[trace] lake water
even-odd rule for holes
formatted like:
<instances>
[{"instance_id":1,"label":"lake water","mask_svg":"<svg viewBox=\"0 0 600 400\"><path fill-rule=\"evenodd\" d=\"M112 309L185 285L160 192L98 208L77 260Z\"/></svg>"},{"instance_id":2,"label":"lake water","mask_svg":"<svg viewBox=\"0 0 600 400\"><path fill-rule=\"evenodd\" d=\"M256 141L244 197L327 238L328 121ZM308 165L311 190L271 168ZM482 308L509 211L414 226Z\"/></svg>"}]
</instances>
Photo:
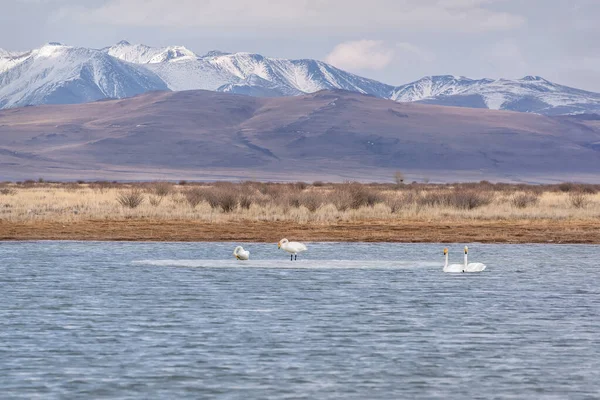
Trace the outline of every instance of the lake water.
<instances>
[{"instance_id":1,"label":"lake water","mask_svg":"<svg viewBox=\"0 0 600 400\"><path fill-rule=\"evenodd\" d=\"M482 274L442 274L443 245L419 244L314 244L294 262L274 244L244 244L251 252L251 263L232 260L232 243L166 243L0 242L0 398L108 398L299 399L460 399L477 398L580 399L600 397L600 246L470 244L470 259L488 264ZM462 262L462 246L451 245L451 262Z\"/></svg>"}]
</instances>

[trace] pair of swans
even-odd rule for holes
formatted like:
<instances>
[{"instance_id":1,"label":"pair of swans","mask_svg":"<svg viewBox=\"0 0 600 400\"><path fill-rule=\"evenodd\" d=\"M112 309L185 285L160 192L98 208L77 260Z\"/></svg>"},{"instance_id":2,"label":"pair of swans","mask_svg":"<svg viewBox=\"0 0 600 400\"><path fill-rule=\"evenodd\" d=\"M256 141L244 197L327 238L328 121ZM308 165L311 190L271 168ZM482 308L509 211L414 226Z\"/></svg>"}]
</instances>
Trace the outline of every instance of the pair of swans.
<instances>
[{"instance_id":1,"label":"pair of swans","mask_svg":"<svg viewBox=\"0 0 600 400\"><path fill-rule=\"evenodd\" d=\"M283 238L278 243L278 248L290 253L290 261L297 260L297 254L307 250L307 246L302 243L296 242L291 242L287 239ZM250 256L250 252L246 250L241 246L237 246L234 250L233 254L237 260L249 260Z\"/></svg>"},{"instance_id":2,"label":"pair of swans","mask_svg":"<svg viewBox=\"0 0 600 400\"><path fill-rule=\"evenodd\" d=\"M477 272L481 272L486 269L486 265L479 263L468 263L468 248L469 247L465 246L464 251L464 264L448 264L448 248L444 248L445 264L442 272L451 273L461 273L468 272L466 273Z\"/></svg>"}]
</instances>

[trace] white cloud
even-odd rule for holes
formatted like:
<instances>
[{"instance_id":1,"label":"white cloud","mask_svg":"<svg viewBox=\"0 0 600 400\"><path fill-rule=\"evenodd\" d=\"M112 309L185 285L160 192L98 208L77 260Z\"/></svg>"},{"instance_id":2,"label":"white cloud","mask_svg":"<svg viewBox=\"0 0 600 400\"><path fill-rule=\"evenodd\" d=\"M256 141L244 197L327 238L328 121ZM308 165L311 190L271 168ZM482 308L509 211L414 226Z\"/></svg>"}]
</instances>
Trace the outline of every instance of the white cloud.
<instances>
[{"instance_id":1,"label":"white cloud","mask_svg":"<svg viewBox=\"0 0 600 400\"><path fill-rule=\"evenodd\" d=\"M379 29L383 27L405 30L426 30L431 29L470 32L502 30L515 28L525 23L522 16L494 10L485 6L493 0L372 0L368 2L360 0L254 0L250 3L246 0L108 0L104 5L92 7L76 6L64 7L57 12L62 17L76 20L130 26L221 28L233 31L250 28L266 31L306 28L319 28L323 30L341 29L350 31Z\"/></svg>"},{"instance_id":2,"label":"white cloud","mask_svg":"<svg viewBox=\"0 0 600 400\"><path fill-rule=\"evenodd\" d=\"M358 41L351 41L342 43L336 46L326 58L327 62L341 69L354 70L380 70L388 66L394 57L394 50L386 46L383 41L369 40L360 40Z\"/></svg>"}]
</instances>

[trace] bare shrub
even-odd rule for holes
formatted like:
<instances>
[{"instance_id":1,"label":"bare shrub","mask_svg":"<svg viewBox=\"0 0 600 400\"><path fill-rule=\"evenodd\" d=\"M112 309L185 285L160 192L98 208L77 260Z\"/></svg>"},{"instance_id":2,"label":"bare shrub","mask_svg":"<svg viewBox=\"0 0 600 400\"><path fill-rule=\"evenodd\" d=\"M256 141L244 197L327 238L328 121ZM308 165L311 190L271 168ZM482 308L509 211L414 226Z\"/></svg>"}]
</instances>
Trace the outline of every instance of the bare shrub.
<instances>
[{"instance_id":1,"label":"bare shrub","mask_svg":"<svg viewBox=\"0 0 600 400\"><path fill-rule=\"evenodd\" d=\"M238 196L235 187L231 186L232 187L214 187L206 190L202 192L204 198L209 204L211 208L215 209L220 208L223 212L228 213L233 211L236 209L238 202Z\"/></svg>"},{"instance_id":2,"label":"bare shrub","mask_svg":"<svg viewBox=\"0 0 600 400\"><path fill-rule=\"evenodd\" d=\"M197 188L193 188L188 190L184 192L185 198L186 200L191 207L194 208L204 200L204 195L201 189Z\"/></svg>"},{"instance_id":3,"label":"bare shrub","mask_svg":"<svg viewBox=\"0 0 600 400\"><path fill-rule=\"evenodd\" d=\"M450 205L455 208L460 209L467 210L471 210L483 206L487 205L491 203L493 199L493 195L489 193L478 191L473 190L469 191L454 191L450 197Z\"/></svg>"},{"instance_id":4,"label":"bare shrub","mask_svg":"<svg viewBox=\"0 0 600 400\"><path fill-rule=\"evenodd\" d=\"M558 189L562 192L566 192L564 193L570 192L576 189L576 185L574 183L570 182L563 182L558 185Z\"/></svg>"},{"instance_id":5,"label":"bare shrub","mask_svg":"<svg viewBox=\"0 0 600 400\"><path fill-rule=\"evenodd\" d=\"M158 197L163 198L170 194L171 193L173 189L173 185L171 183L167 182L157 182L151 185L149 192L153 194Z\"/></svg>"},{"instance_id":6,"label":"bare shrub","mask_svg":"<svg viewBox=\"0 0 600 400\"><path fill-rule=\"evenodd\" d=\"M569 202L572 207L580 209L580 208L584 208L589 204L589 200L587 196L584 194L580 192L575 192L577 193L570 193L569 196Z\"/></svg>"},{"instance_id":7,"label":"bare shrub","mask_svg":"<svg viewBox=\"0 0 600 400\"><path fill-rule=\"evenodd\" d=\"M304 182L296 182L294 185L294 187L298 190L302 191L306 189L308 186L308 184Z\"/></svg>"},{"instance_id":8,"label":"bare shrub","mask_svg":"<svg viewBox=\"0 0 600 400\"><path fill-rule=\"evenodd\" d=\"M0 190L0 194L5 195L12 195L16 194L16 190L15 190L11 188L3 188L1 189Z\"/></svg>"},{"instance_id":9,"label":"bare shrub","mask_svg":"<svg viewBox=\"0 0 600 400\"><path fill-rule=\"evenodd\" d=\"M593 194L591 195L598 193L598 190L596 186L594 185L582 185L581 188L581 192L585 194Z\"/></svg>"},{"instance_id":10,"label":"bare shrub","mask_svg":"<svg viewBox=\"0 0 600 400\"><path fill-rule=\"evenodd\" d=\"M492 193L471 189L467 190L459 190L443 191L427 192L417 200L418 205L433 207L445 206L463 210L471 210L491 203L493 199Z\"/></svg>"},{"instance_id":11,"label":"bare shrub","mask_svg":"<svg viewBox=\"0 0 600 400\"><path fill-rule=\"evenodd\" d=\"M347 210L351 207L352 203L352 197L349 192L345 190L341 190L340 188L336 188L329 196L330 203L334 205L338 211L342 211L342 212Z\"/></svg>"},{"instance_id":12,"label":"bare shrub","mask_svg":"<svg viewBox=\"0 0 600 400\"><path fill-rule=\"evenodd\" d=\"M253 200L251 196L246 194L242 194L239 198L239 204L241 208L246 209L250 209L251 206L253 202Z\"/></svg>"},{"instance_id":13,"label":"bare shrub","mask_svg":"<svg viewBox=\"0 0 600 400\"><path fill-rule=\"evenodd\" d=\"M399 212L406 204L404 202L402 197L394 196L396 195L390 195L392 196L388 196L385 200L385 204L390 208L392 214Z\"/></svg>"},{"instance_id":14,"label":"bare shrub","mask_svg":"<svg viewBox=\"0 0 600 400\"><path fill-rule=\"evenodd\" d=\"M313 181L313 186L316 187L321 187L325 186L325 183L322 181L315 181L314 183Z\"/></svg>"},{"instance_id":15,"label":"bare shrub","mask_svg":"<svg viewBox=\"0 0 600 400\"><path fill-rule=\"evenodd\" d=\"M323 205L324 201L323 196L319 193L312 191L301 194L299 199L302 206L306 207L309 211L314 212Z\"/></svg>"},{"instance_id":16,"label":"bare shrub","mask_svg":"<svg viewBox=\"0 0 600 400\"><path fill-rule=\"evenodd\" d=\"M511 203L514 207L522 209L530 206L534 206L539 203L539 199L538 195L531 193L522 193L516 195L511 199Z\"/></svg>"},{"instance_id":17,"label":"bare shrub","mask_svg":"<svg viewBox=\"0 0 600 400\"><path fill-rule=\"evenodd\" d=\"M178 185L183 186L187 185L188 182L185 180L180 180L178 183Z\"/></svg>"},{"instance_id":18,"label":"bare shrub","mask_svg":"<svg viewBox=\"0 0 600 400\"><path fill-rule=\"evenodd\" d=\"M132 189L118 194L117 199L118 203L125 207L133 209L137 207L143 203L144 199L143 193L140 189L134 188Z\"/></svg>"},{"instance_id":19,"label":"bare shrub","mask_svg":"<svg viewBox=\"0 0 600 400\"><path fill-rule=\"evenodd\" d=\"M152 206L156 207L160 205L163 199L163 197L151 196L149 196L149 202Z\"/></svg>"},{"instance_id":20,"label":"bare shrub","mask_svg":"<svg viewBox=\"0 0 600 400\"><path fill-rule=\"evenodd\" d=\"M219 198L219 203L221 208L223 212L228 213L233 211L237 208L238 200L236 194L228 191L221 191Z\"/></svg>"}]
</instances>

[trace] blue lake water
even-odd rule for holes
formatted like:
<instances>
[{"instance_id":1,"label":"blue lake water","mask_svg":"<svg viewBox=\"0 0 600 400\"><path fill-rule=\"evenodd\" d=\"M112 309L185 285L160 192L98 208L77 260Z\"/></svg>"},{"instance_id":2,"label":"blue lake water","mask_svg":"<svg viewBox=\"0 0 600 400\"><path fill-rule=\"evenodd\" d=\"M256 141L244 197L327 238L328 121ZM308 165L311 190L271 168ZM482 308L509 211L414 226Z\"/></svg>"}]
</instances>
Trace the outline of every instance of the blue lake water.
<instances>
[{"instance_id":1,"label":"blue lake water","mask_svg":"<svg viewBox=\"0 0 600 400\"><path fill-rule=\"evenodd\" d=\"M369 244L309 243L309 251L294 262L274 244L243 244L251 253L251 263L232 260L233 243L0 242L0 398L108 398L299 399L456 399L479 398L583 399L600 398L600 246L470 244L470 261L487 263L488 269L481 274L442 274L443 244ZM451 262L462 262L462 246L451 245Z\"/></svg>"}]
</instances>

